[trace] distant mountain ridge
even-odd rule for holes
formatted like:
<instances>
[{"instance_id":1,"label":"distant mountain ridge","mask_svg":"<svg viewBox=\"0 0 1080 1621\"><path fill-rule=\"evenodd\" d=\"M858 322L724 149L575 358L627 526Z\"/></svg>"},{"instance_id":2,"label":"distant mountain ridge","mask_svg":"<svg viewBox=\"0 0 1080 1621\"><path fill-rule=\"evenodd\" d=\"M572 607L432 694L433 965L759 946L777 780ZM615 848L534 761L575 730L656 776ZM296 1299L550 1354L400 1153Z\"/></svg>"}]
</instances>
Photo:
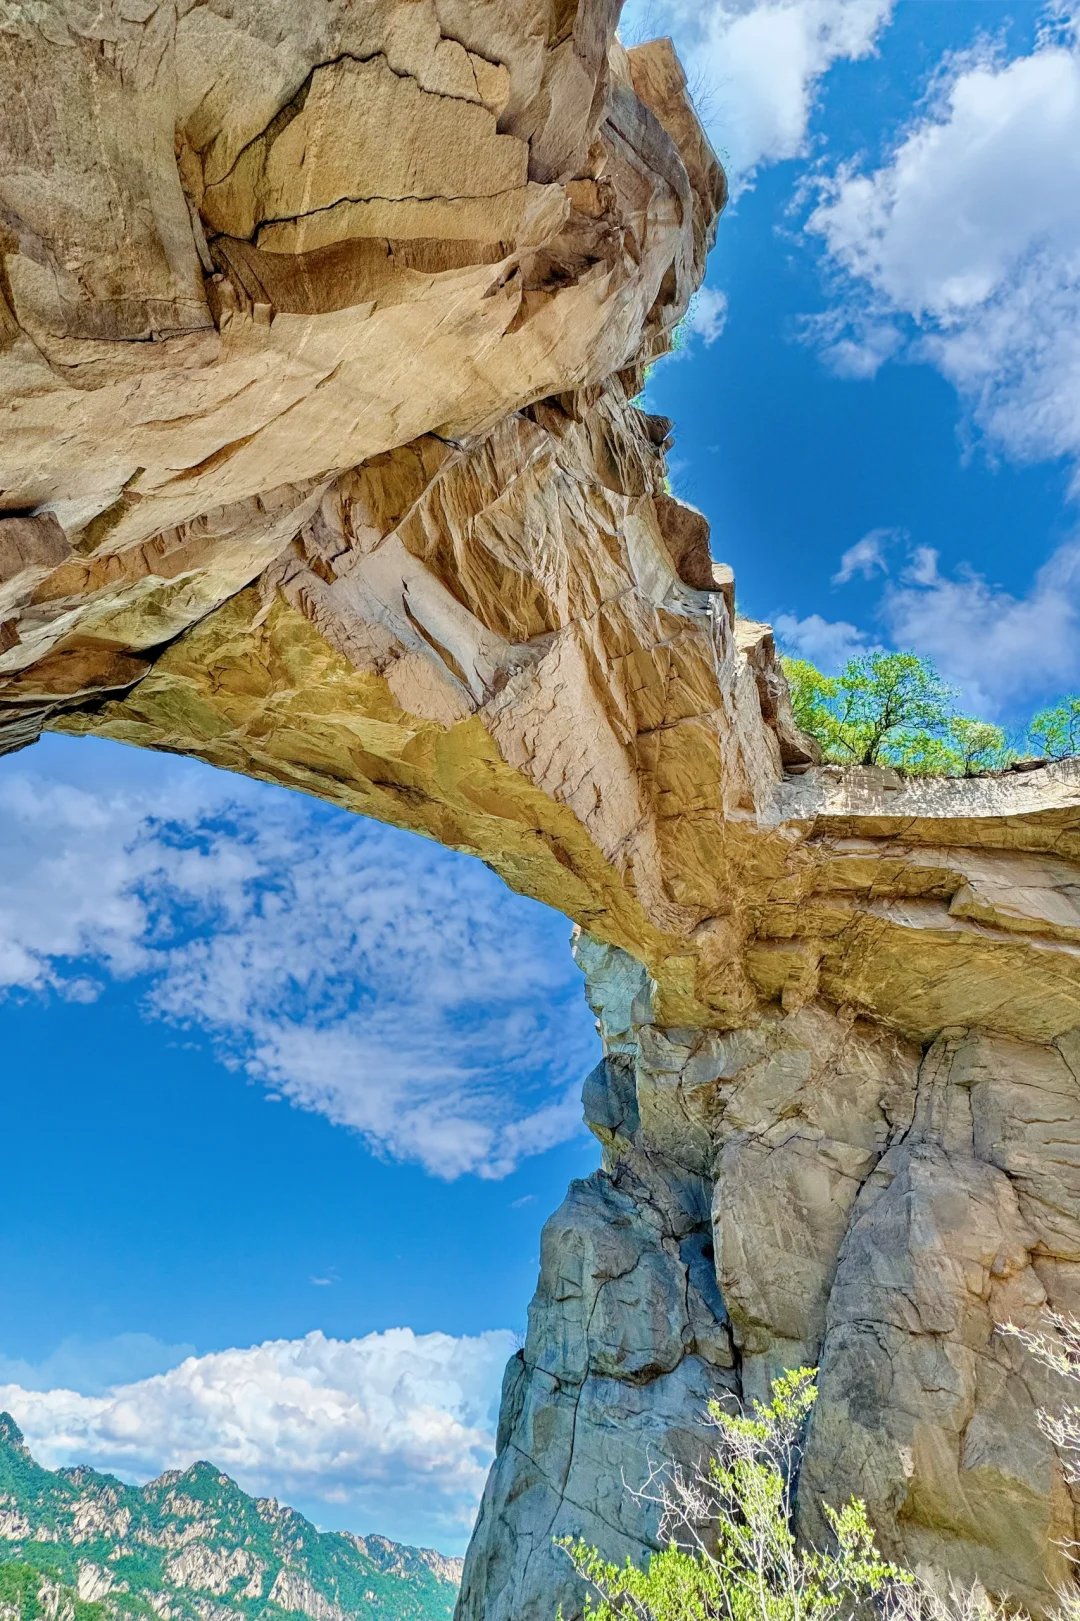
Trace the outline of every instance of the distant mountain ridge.
<instances>
[{"instance_id":1,"label":"distant mountain ridge","mask_svg":"<svg viewBox=\"0 0 1080 1621\"><path fill-rule=\"evenodd\" d=\"M271 1499L254 1499L212 1464L200 1462L136 1488L85 1466L49 1471L34 1461L13 1418L0 1412L0 1621L287 1621L443 1621L452 1616L463 1563L429 1550L401 1546L382 1537L320 1531L298 1512Z\"/></svg>"}]
</instances>

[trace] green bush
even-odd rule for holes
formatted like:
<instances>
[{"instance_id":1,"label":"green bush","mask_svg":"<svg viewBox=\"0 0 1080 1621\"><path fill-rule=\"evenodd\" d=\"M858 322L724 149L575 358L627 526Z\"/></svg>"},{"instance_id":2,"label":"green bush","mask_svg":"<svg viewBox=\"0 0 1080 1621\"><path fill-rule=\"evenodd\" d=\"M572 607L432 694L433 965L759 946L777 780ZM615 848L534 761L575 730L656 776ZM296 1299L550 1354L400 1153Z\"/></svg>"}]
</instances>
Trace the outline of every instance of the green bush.
<instances>
[{"instance_id":1,"label":"green bush","mask_svg":"<svg viewBox=\"0 0 1080 1621\"><path fill-rule=\"evenodd\" d=\"M792 1503L806 1421L816 1396L815 1370L802 1368L773 1382L771 1403L753 1403L751 1416L727 1413L715 1402L708 1411L719 1436L714 1456L702 1468L690 1471L671 1465L654 1471L645 1489L632 1495L660 1506L659 1550L644 1568L613 1565L582 1541L559 1539L590 1591L584 1621L1031 1621L1005 1597L990 1596L978 1581L968 1587L915 1575L881 1558L862 1502L852 1498L840 1511L824 1508L832 1533L829 1549L801 1546L793 1527ZM1021 1339L1044 1364L1080 1383L1080 1321L1049 1314L1046 1333L1030 1333L1005 1324L1000 1329ZM1069 1480L1080 1482L1080 1409L1069 1407L1059 1416L1039 1412L1039 1425L1066 1457ZM1080 1621L1080 1590L1072 1586L1058 1593L1058 1606L1045 1621Z\"/></svg>"},{"instance_id":2,"label":"green bush","mask_svg":"<svg viewBox=\"0 0 1080 1621\"><path fill-rule=\"evenodd\" d=\"M611 1564L582 1541L560 1540L591 1592L586 1604L586 1621L757 1621L828 1621L851 1617L868 1602L909 1585L913 1578L879 1557L863 1504L853 1498L841 1510L826 1509L834 1543L828 1551L799 1546L792 1526L792 1499L806 1420L816 1396L814 1370L803 1368L774 1381L770 1404L754 1403L751 1415L731 1414L714 1402L708 1411L718 1436L714 1457L702 1469L663 1468L640 1496L661 1505L660 1548L644 1569Z\"/></svg>"},{"instance_id":3,"label":"green bush","mask_svg":"<svg viewBox=\"0 0 1080 1621\"><path fill-rule=\"evenodd\" d=\"M902 738L898 764L906 773L922 775L972 776L984 771L1005 769L1018 755L1007 743L1004 731L994 724L962 716L951 716L945 724L942 737L916 736L906 744Z\"/></svg>"}]
</instances>

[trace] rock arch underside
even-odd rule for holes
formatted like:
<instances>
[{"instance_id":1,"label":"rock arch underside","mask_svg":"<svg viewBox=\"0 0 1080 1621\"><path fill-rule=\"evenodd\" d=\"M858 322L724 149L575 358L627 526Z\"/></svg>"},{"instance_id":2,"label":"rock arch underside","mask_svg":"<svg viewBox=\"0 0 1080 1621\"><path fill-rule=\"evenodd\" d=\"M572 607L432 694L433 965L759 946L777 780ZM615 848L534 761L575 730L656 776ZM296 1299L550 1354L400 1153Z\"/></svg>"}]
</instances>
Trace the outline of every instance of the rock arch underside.
<instances>
[{"instance_id":1,"label":"rock arch underside","mask_svg":"<svg viewBox=\"0 0 1080 1621\"><path fill-rule=\"evenodd\" d=\"M667 493L664 458L673 425L639 407L645 365L665 352L705 268L726 189L668 41L623 49L613 0L11 0L0 8L0 749L20 749L46 729L188 754L414 830L486 860L514 888L570 915L607 1055L584 1085L585 1116L603 1145L603 1170L575 1185L547 1228L527 1339L506 1374L497 1453L465 1570L460 1621L545 1621L582 1603L553 1535L579 1531L618 1559L650 1549L656 1527L620 1484L643 1476L645 1455L694 1455L710 1395L763 1392L776 1370L809 1360L822 1370L799 1495L804 1528L820 1531L820 1499L860 1493L890 1554L1044 1605L1067 1572L1059 1543L1076 1534L1076 1497L1035 1421L1042 1377L994 1324L1080 1308L1080 773L1075 762L982 780L903 783L889 773L821 767L795 727L769 627L736 618L731 571L712 563L706 521Z\"/></svg>"}]
</instances>

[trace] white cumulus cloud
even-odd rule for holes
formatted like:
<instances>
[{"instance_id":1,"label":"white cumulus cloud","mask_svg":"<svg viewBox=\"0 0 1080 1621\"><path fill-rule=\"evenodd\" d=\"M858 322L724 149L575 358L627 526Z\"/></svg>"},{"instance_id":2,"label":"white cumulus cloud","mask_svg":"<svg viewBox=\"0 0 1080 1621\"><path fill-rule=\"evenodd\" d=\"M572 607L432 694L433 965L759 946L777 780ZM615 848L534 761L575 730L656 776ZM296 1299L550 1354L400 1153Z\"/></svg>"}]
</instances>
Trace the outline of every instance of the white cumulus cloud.
<instances>
[{"instance_id":1,"label":"white cumulus cloud","mask_svg":"<svg viewBox=\"0 0 1080 1621\"><path fill-rule=\"evenodd\" d=\"M964 708L988 719L1022 720L1037 705L1080 686L1080 541L1073 540L1060 547L1036 573L1027 591L1018 595L991 581L969 564L943 573L938 552L926 546L909 549L906 564L884 584L873 614L881 635L875 638L847 621L780 613L774 623L783 651L809 660L830 675L838 672L850 658L887 645L930 658L955 690ZM882 565L883 534L895 543L900 537L889 531L876 531L845 552L834 580L842 584L861 571L870 579Z\"/></svg>"},{"instance_id":2,"label":"white cumulus cloud","mask_svg":"<svg viewBox=\"0 0 1080 1621\"><path fill-rule=\"evenodd\" d=\"M961 693L967 707L991 719L1080 684L1080 542L1063 545L1037 573L1027 594L1017 597L966 566L952 575L940 573L938 554L929 548L918 548L900 580L886 588L880 610L894 645L930 657Z\"/></svg>"},{"instance_id":3,"label":"white cumulus cloud","mask_svg":"<svg viewBox=\"0 0 1080 1621\"><path fill-rule=\"evenodd\" d=\"M361 1133L375 1150L419 1163L438 1176L504 1176L522 1158L568 1138L580 1130L579 1081L595 1061L596 1037L568 947L569 923L509 891L481 864L409 835L266 790L256 798L209 771L175 777L168 760L151 764L141 787L91 788L37 775L20 759L0 763L0 992L93 996L103 977L144 976L147 1012L208 1033L226 1057L280 1096Z\"/></svg>"},{"instance_id":4,"label":"white cumulus cloud","mask_svg":"<svg viewBox=\"0 0 1080 1621\"><path fill-rule=\"evenodd\" d=\"M899 352L931 362L956 386L980 427L1017 459L1080 455L1080 52L1075 33L1062 19L1054 29L1049 15L1033 52L1007 61L988 45L946 63L931 100L881 167L869 174L844 166L834 174L807 227L822 239L832 266L847 279L841 307L811 328L842 373L866 376Z\"/></svg>"},{"instance_id":5,"label":"white cumulus cloud","mask_svg":"<svg viewBox=\"0 0 1080 1621\"><path fill-rule=\"evenodd\" d=\"M728 310L728 300L723 292L715 288L702 287L691 302L685 324L691 333L702 338L708 348L722 335L725 328Z\"/></svg>"},{"instance_id":6,"label":"white cumulus cloud","mask_svg":"<svg viewBox=\"0 0 1080 1621\"><path fill-rule=\"evenodd\" d=\"M830 621L816 613L801 618L788 612L775 615L774 630L782 651L789 656L808 660L827 674L837 674L849 660L869 650L867 637L854 625L845 621Z\"/></svg>"},{"instance_id":7,"label":"white cumulus cloud","mask_svg":"<svg viewBox=\"0 0 1080 1621\"><path fill-rule=\"evenodd\" d=\"M725 157L735 192L750 181L757 167L803 154L819 81L836 60L867 57L892 13L894 0L633 0L624 13L622 33L631 42L667 32L675 39L712 138Z\"/></svg>"},{"instance_id":8,"label":"white cumulus cloud","mask_svg":"<svg viewBox=\"0 0 1080 1621\"><path fill-rule=\"evenodd\" d=\"M233 1476L246 1491L298 1505L318 1520L381 1531L398 1539L460 1544L472 1523L494 1448L494 1433L503 1367L516 1344L507 1330L460 1337L399 1328L343 1342L314 1331L299 1340L280 1340L188 1358L167 1372L116 1387L98 1396L61 1388L30 1390L18 1384L0 1385L0 1408L11 1412L37 1459L49 1467L82 1462L137 1482L206 1459Z\"/></svg>"}]
</instances>

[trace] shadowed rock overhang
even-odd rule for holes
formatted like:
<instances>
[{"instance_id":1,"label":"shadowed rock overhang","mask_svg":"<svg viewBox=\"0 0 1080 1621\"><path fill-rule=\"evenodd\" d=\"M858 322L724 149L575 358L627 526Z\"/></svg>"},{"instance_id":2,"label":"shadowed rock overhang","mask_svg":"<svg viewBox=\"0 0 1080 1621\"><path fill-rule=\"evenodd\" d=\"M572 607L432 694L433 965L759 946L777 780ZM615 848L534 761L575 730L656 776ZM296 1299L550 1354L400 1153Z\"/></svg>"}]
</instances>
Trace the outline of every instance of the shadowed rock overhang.
<instances>
[{"instance_id":1,"label":"shadowed rock overhang","mask_svg":"<svg viewBox=\"0 0 1080 1621\"><path fill-rule=\"evenodd\" d=\"M673 425L639 406L645 368L665 351L702 278L726 189L668 40L625 51L615 36L618 0L66 0L6 8L0 28L0 612L0 750L20 749L46 729L176 752L309 793L482 857L514 887L575 919L610 1058L589 1108L608 1168L558 1219L550 1242L595 1282L607 1263L586 1236L645 1209L626 1266L661 1292L621 1296L607 1348L585 1345L578 1373L546 1364L555 1340L546 1328L507 1388L503 1440L565 1508L576 1443L559 1469L518 1428L574 1387L574 1436L587 1434L589 1378L637 1392L610 1422L627 1434L695 1434L695 1404L788 1353L829 1359L827 1318L856 1321L840 1250L900 1140L991 1162L983 1127L942 1126L932 1106L972 1030L1070 1064L1080 1020L1080 766L966 781L904 783L888 772L824 768L796 728L769 627L736 618L731 570L712 563L707 523L668 492L664 459ZM498 1465L461 1612L485 1621L543 1615L557 1584L522 1529L521 1478ZM970 1412L928 1448L898 1429L880 1514L893 1527L944 1523L952 1475L970 1438ZM1057 1192L1067 1240L1028 1225L1008 1242L1045 1261L1041 1299L1067 1303L1080 1256L1079 1197ZM1039 1452L1022 1560L1004 1574L1035 1601L1054 1573L1031 1549L1062 1522L1064 1484ZM858 1091L859 1147L820 1117L822 1055L845 1051L859 1073L893 1077ZM839 1395L823 1406L814 1479L849 1490L861 1479ZM815 1226L814 1198L754 1167L789 1134L833 1189ZM752 1060L802 1078L753 1107L722 1102ZM777 1300L771 1261L733 1236L773 1222L797 1307ZM885 1530L899 1551L948 1562L968 1533ZM968 1459L1008 1541L1020 1512L976 1447ZM535 1322L569 1311L546 1260ZM667 1337L642 1301L670 1298L679 1324ZM679 1197L656 1192L659 1163L679 1166ZM957 1316L930 1332L972 1350ZM956 1410L982 1413L975 1374ZM627 1322L642 1343L618 1351Z\"/></svg>"},{"instance_id":2,"label":"shadowed rock overhang","mask_svg":"<svg viewBox=\"0 0 1080 1621\"><path fill-rule=\"evenodd\" d=\"M768 629L734 622L730 573L712 570L705 521L667 494L663 458L671 427L634 404L645 364L663 352L701 277L726 190L668 41L626 52L613 40L614 4L269 4L84 7L72 0L42 24L9 17L0 36L4 74L36 86L0 107L4 223L0 387L5 408L0 531L0 741L17 748L46 726L177 750L295 786L479 854L509 881L647 963L667 1025L741 1024L764 1003L827 994L922 1036L970 1019L1045 1039L1080 1022L1080 911L1072 870L1080 813L1067 769L1023 781L917 790L784 776L813 757L795 731Z\"/></svg>"}]
</instances>

